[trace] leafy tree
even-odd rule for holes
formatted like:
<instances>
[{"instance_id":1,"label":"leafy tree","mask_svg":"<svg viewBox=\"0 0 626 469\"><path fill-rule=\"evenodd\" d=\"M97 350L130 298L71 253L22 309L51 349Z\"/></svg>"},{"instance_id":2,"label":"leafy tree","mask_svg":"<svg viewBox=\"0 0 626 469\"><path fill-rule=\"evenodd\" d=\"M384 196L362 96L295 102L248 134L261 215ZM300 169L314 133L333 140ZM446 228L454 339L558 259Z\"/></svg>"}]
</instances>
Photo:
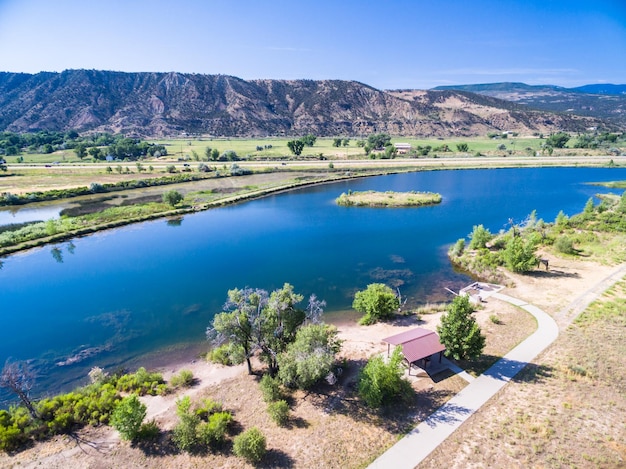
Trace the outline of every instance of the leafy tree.
<instances>
[{"instance_id":1,"label":"leafy tree","mask_svg":"<svg viewBox=\"0 0 626 469\"><path fill-rule=\"evenodd\" d=\"M205 150L204 154L205 156L205 161L208 161L212 159L212 148L210 147L206 147Z\"/></svg>"},{"instance_id":2,"label":"leafy tree","mask_svg":"<svg viewBox=\"0 0 626 469\"><path fill-rule=\"evenodd\" d=\"M352 306L356 310L364 314L359 323L365 325L369 325L383 319L389 318L400 306L399 300L396 295L390 287L381 283L374 283L369 285L365 290L356 292Z\"/></svg>"},{"instance_id":3,"label":"leafy tree","mask_svg":"<svg viewBox=\"0 0 626 469\"><path fill-rule=\"evenodd\" d=\"M308 134L300 139L304 144L304 145L309 147L313 147L316 141L316 136L312 135L313 134Z\"/></svg>"},{"instance_id":4,"label":"leafy tree","mask_svg":"<svg viewBox=\"0 0 626 469\"><path fill-rule=\"evenodd\" d=\"M564 148L569 140L570 138L569 134L562 132L558 132L553 134L552 134L547 138L545 143L547 147L558 148Z\"/></svg>"},{"instance_id":5,"label":"leafy tree","mask_svg":"<svg viewBox=\"0 0 626 469\"><path fill-rule=\"evenodd\" d=\"M350 139L347 138L342 140L342 146L345 147L349 146Z\"/></svg>"},{"instance_id":6,"label":"leafy tree","mask_svg":"<svg viewBox=\"0 0 626 469\"><path fill-rule=\"evenodd\" d=\"M372 150L383 150L387 146L391 144L391 138L388 134L382 133L374 134L368 136L367 142L367 146Z\"/></svg>"},{"instance_id":7,"label":"leafy tree","mask_svg":"<svg viewBox=\"0 0 626 469\"><path fill-rule=\"evenodd\" d=\"M460 152L469 152L469 147L467 143L460 143L456 145L457 150Z\"/></svg>"},{"instance_id":8,"label":"leafy tree","mask_svg":"<svg viewBox=\"0 0 626 469\"><path fill-rule=\"evenodd\" d=\"M341 348L341 342L337 337L337 330L332 326L321 324L312 324L301 327L296 334L295 341L287 346L287 350L278 356L279 377L286 386L296 386L302 389L307 389L317 382L331 373L335 360L335 356Z\"/></svg>"},{"instance_id":9,"label":"leafy tree","mask_svg":"<svg viewBox=\"0 0 626 469\"><path fill-rule=\"evenodd\" d=\"M249 374L253 374L250 358L256 349L256 340L259 335L258 328L259 318L269 299L266 290L247 288L243 290L235 289L228 291L228 300L224 307L227 311L217 314L214 318L212 328L207 329L207 337L215 344L228 342L243 349L248 368Z\"/></svg>"},{"instance_id":10,"label":"leafy tree","mask_svg":"<svg viewBox=\"0 0 626 469\"><path fill-rule=\"evenodd\" d=\"M292 140L287 142L287 145L289 149L293 154L297 156L301 155L305 145L303 141L301 140Z\"/></svg>"},{"instance_id":11,"label":"leafy tree","mask_svg":"<svg viewBox=\"0 0 626 469\"><path fill-rule=\"evenodd\" d=\"M166 192L163 194L163 202L168 204L173 207L180 203L183 199L184 198L182 194L175 190L171 190Z\"/></svg>"},{"instance_id":12,"label":"leafy tree","mask_svg":"<svg viewBox=\"0 0 626 469\"><path fill-rule=\"evenodd\" d=\"M266 441L265 437L257 427L254 427L245 431L234 438L233 445L233 451L235 455L244 458L250 462L255 463L259 462L262 459L266 452Z\"/></svg>"},{"instance_id":13,"label":"leafy tree","mask_svg":"<svg viewBox=\"0 0 626 469\"><path fill-rule=\"evenodd\" d=\"M468 295L460 295L455 297L452 303L448 306L447 311L441 318L441 322L437 329L441 342L446 348L445 354L452 357L457 360L468 359L474 359L480 356L485 346L485 336L481 334L480 328L472 315L474 309L469 300Z\"/></svg>"},{"instance_id":14,"label":"leafy tree","mask_svg":"<svg viewBox=\"0 0 626 469\"><path fill-rule=\"evenodd\" d=\"M470 238L469 249L478 249L485 248L487 243L493 238L493 234L481 224L473 227L473 232L469 235Z\"/></svg>"},{"instance_id":15,"label":"leafy tree","mask_svg":"<svg viewBox=\"0 0 626 469\"><path fill-rule=\"evenodd\" d=\"M342 139L340 138L334 138L333 141L333 147L340 147L341 145Z\"/></svg>"},{"instance_id":16,"label":"leafy tree","mask_svg":"<svg viewBox=\"0 0 626 469\"><path fill-rule=\"evenodd\" d=\"M534 269L537 264L537 259L534 253L535 247L535 243L534 239L528 239L524 240L521 236L512 236L507 242L503 254L504 261L508 269L514 272L526 272Z\"/></svg>"},{"instance_id":17,"label":"leafy tree","mask_svg":"<svg viewBox=\"0 0 626 469\"><path fill-rule=\"evenodd\" d=\"M211 160L216 161L219 159L220 155L219 150L216 148L211 151Z\"/></svg>"},{"instance_id":18,"label":"leafy tree","mask_svg":"<svg viewBox=\"0 0 626 469\"><path fill-rule=\"evenodd\" d=\"M0 388L6 388L17 396L33 418L37 418L38 416L29 395L33 385L35 376L31 367L26 362L15 362L7 359L0 375Z\"/></svg>"},{"instance_id":19,"label":"leafy tree","mask_svg":"<svg viewBox=\"0 0 626 469\"><path fill-rule=\"evenodd\" d=\"M119 432L122 439L130 441L135 440L140 431L142 423L146 415L147 407L141 403L136 395L132 395L121 400L117 405L111 417L111 425Z\"/></svg>"},{"instance_id":20,"label":"leafy tree","mask_svg":"<svg viewBox=\"0 0 626 469\"><path fill-rule=\"evenodd\" d=\"M76 146L74 150L79 159L81 159L82 160L87 154L86 148L84 144L80 144Z\"/></svg>"},{"instance_id":21,"label":"leafy tree","mask_svg":"<svg viewBox=\"0 0 626 469\"><path fill-rule=\"evenodd\" d=\"M407 380L403 378L403 371L402 364L403 358L401 347L397 346L394 350L387 364L380 355L375 356L369 360L359 375L358 386L358 395L370 407L377 408L393 401L396 397L407 398L413 392L410 384Z\"/></svg>"}]
</instances>

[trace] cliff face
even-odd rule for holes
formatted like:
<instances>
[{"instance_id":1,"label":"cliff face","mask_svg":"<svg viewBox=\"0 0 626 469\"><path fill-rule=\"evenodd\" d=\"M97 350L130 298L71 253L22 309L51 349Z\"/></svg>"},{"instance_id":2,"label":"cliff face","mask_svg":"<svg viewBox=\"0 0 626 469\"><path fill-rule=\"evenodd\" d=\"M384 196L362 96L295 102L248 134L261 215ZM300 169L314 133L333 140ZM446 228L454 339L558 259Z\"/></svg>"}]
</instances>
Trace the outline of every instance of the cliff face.
<instances>
[{"instance_id":1,"label":"cliff face","mask_svg":"<svg viewBox=\"0 0 626 469\"><path fill-rule=\"evenodd\" d=\"M354 81L326 80L260 80L246 81L232 76L171 73L129 73L88 70L70 70L60 73L45 72L34 74L0 73L0 129L21 132L43 130L103 131L156 137L186 133L196 133L235 137L296 136L311 133L320 136L360 136L375 132L384 132L396 135L433 136L460 136L483 135L489 131L506 130L527 133L539 132L546 133L559 130L581 131L589 127L605 127L603 122L592 118L535 111L497 99L461 91L401 91L385 92Z\"/></svg>"}]
</instances>

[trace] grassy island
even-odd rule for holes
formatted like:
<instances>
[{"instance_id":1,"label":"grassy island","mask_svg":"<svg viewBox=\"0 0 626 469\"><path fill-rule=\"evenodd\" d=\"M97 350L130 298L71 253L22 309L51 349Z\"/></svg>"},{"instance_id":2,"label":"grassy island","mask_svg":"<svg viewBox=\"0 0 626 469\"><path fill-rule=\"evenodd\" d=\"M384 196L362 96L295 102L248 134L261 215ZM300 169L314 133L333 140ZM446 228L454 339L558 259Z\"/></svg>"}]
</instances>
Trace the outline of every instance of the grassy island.
<instances>
[{"instance_id":1,"label":"grassy island","mask_svg":"<svg viewBox=\"0 0 626 469\"><path fill-rule=\"evenodd\" d=\"M372 191L368 191L356 192L348 191L348 193L342 193L336 200L336 204L344 206L390 207L411 207L431 205L437 204L441 202L442 198L441 194L428 192L419 192L415 191L405 192L398 192L388 191L384 192Z\"/></svg>"}]
</instances>

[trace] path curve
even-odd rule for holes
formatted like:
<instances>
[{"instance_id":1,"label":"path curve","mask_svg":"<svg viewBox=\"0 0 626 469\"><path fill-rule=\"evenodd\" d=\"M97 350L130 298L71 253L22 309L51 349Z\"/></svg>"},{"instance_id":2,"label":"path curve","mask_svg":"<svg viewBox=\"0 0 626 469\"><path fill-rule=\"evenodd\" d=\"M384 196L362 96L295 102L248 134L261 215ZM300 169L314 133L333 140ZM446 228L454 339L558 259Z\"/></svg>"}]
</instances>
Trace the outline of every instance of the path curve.
<instances>
[{"instance_id":1,"label":"path curve","mask_svg":"<svg viewBox=\"0 0 626 469\"><path fill-rule=\"evenodd\" d=\"M492 397L532 360L544 350L558 337L559 329L564 329L601 294L626 275L626 263L617 266L609 275L574 299L571 303L556 314L554 319L539 308L522 300L498 292L491 296L525 309L537 319L537 330L480 376L476 379L372 463L369 467L373 469L390 468L399 469L404 468L413 469L475 412Z\"/></svg>"},{"instance_id":2,"label":"path curve","mask_svg":"<svg viewBox=\"0 0 626 469\"><path fill-rule=\"evenodd\" d=\"M369 467L375 469L390 468L399 469L403 468L412 469L422 461L440 444L531 361L558 337L559 329L552 317L532 304L501 293L496 293L491 296L523 308L536 318L538 326L536 331L467 386L372 463Z\"/></svg>"}]
</instances>

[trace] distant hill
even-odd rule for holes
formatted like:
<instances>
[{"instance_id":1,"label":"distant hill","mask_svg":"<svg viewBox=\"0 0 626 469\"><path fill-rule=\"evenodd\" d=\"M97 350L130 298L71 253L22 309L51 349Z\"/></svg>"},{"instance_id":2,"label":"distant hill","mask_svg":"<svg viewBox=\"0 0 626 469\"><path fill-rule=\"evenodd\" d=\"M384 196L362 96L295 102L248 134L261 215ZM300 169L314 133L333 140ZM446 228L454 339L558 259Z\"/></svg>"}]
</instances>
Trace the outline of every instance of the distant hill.
<instances>
[{"instance_id":1,"label":"distant hill","mask_svg":"<svg viewBox=\"0 0 626 469\"><path fill-rule=\"evenodd\" d=\"M607 120L623 128L626 126L626 85L600 84L587 85L575 88L566 88L547 85L533 86L522 83L495 83L491 84L484 84L449 86L440 86L432 90L456 90L476 93L525 105L535 109L547 111L580 115Z\"/></svg>"},{"instance_id":2,"label":"distant hill","mask_svg":"<svg viewBox=\"0 0 626 469\"><path fill-rule=\"evenodd\" d=\"M55 130L104 131L154 137L188 134L205 134L230 137L295 136L311 133L320 136L363 136L374 132L429 137L484 135L493 131L515 131L523 134L548 133L559 130L578 132L590 127L616 128L615 124L607 124L596 118L535 111L517 103L465 91L418 91L414 90L382 91L355 81L329 80L243 80L234 76L172 73L130 73L90 70L69 70L59 73L42 72L37 74L0 73L0 130L20 131Z\"/></svg>"}]
</instances>

